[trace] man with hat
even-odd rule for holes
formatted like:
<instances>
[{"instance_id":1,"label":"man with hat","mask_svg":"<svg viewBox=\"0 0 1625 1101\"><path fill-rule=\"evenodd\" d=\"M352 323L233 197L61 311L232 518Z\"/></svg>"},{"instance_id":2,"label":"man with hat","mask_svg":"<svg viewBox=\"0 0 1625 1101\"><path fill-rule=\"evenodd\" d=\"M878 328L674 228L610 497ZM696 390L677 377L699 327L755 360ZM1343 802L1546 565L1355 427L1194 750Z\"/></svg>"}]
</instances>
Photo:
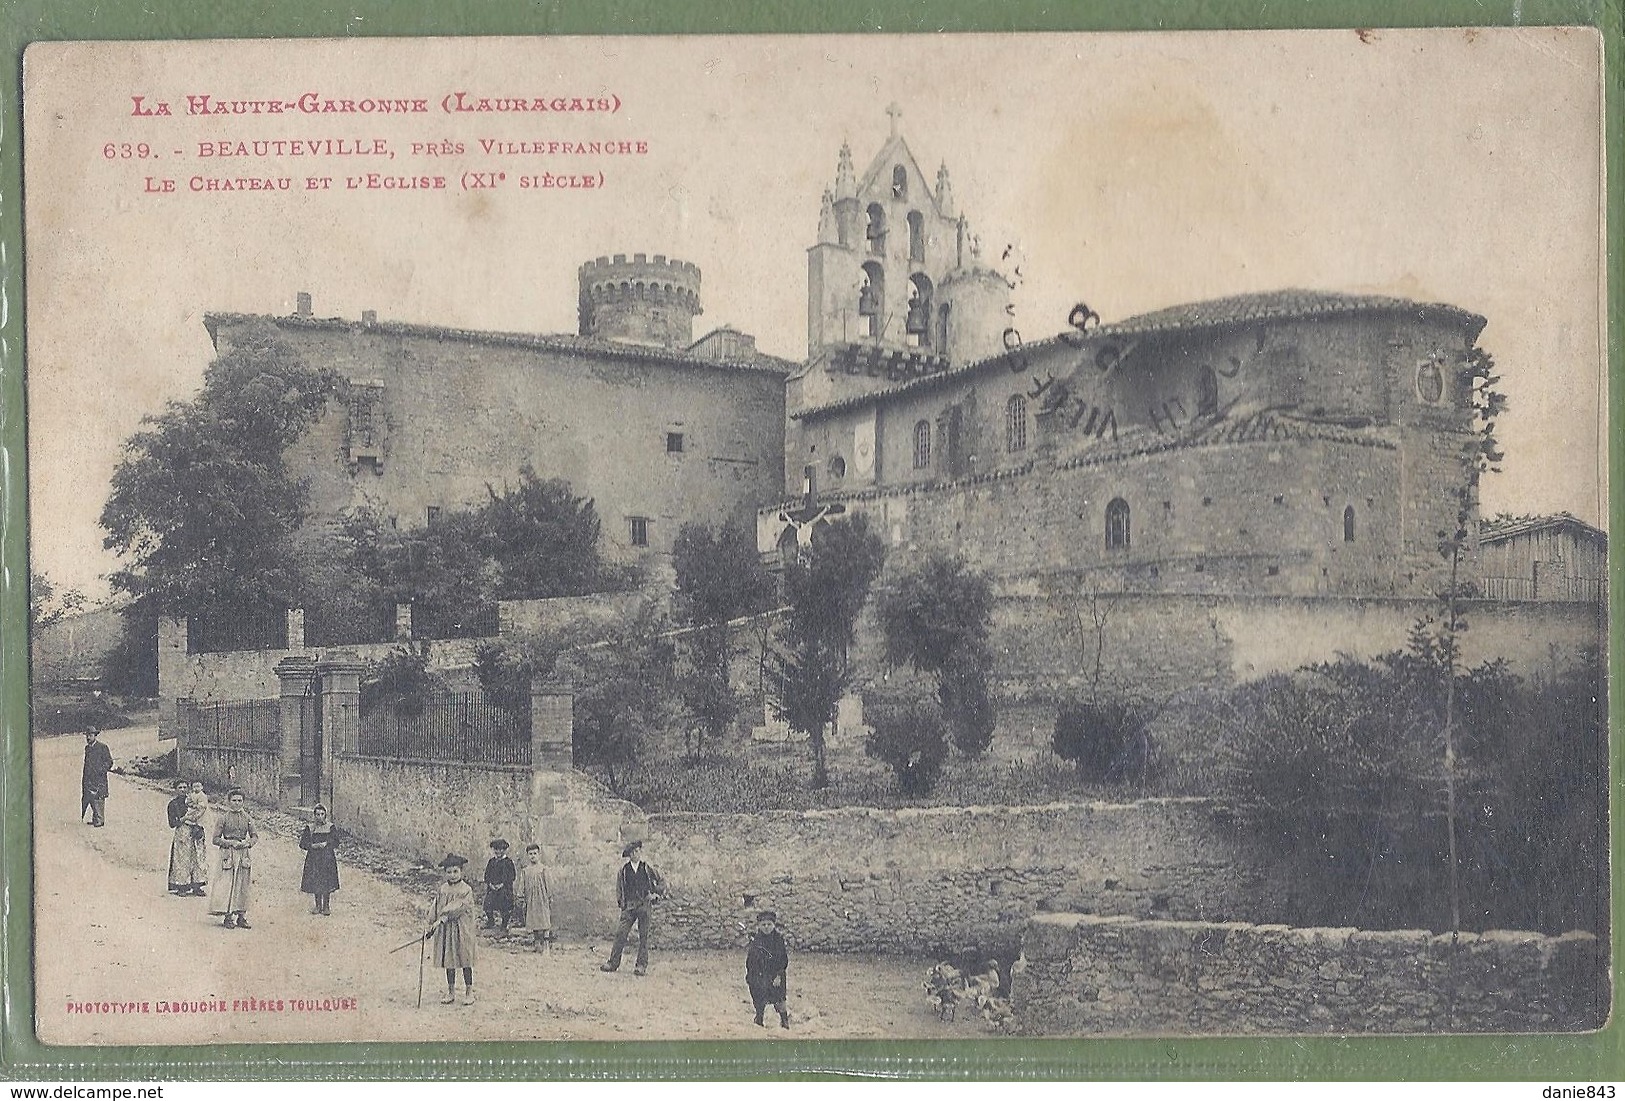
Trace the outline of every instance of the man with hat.
<instances>
[{"instance_id":1,"label":"man with hat","mask_svg":"<svg viewBox=\"0 0 1625 1101\"><path fill-rule=\"evenodd\" d=\"M509 843L500 837L489 843L492 854L486 866L484 877L485 891L484 902L485 928L496 927L499 917L501 930L506 933L514 905L514 885L517 877L516 868L508 855Z\"/></svg>"},{"instance_id":2,"label":"man with hat","mask_svg":"<svg viewBox=\"0 0 1625 1101\"><path fill-rule=\"evenodd\" d=\"M656 869L642 860L642 841L632 841L624 847L622 855L626 862L617 875L617 901L620 912L620 921L615 942L608 960L599 968L604 972L618 971L633 924L638 925L639 941L634 974L639 976L646 975L648 966L648 938L651 916L651 902L665 894L664 881Z\"/></svg>"},{"instance_id":3,"label":"man with hat","mask_svg":"<svg viewBox=\"0 0 1625 1101\"><path fill-rule=\"evenodd\" d=\"M765 1007L771 1003L779 1015L781 1028L789 1029L789 1017L786 1004L787 994L787 949L782 933L776 928L777 912L765 910L757 914L757 927L750 937L747 949L745 977L755 1010L755 1024L762 1027Z\"/></svg>"},{"instance_id":4,"label":"man with hat","mask_svg":"<svg viewBox=\"0 0 1625 1101\"><path fill-rule=\"evenodd\" d=\"M109 793L108 772L114 767L110 749L100 741L100 728L90 727L84 731L86 741L82 773L82 794L81 819L88 808L93 816L89 825L99 828L105 826L105 803Z\"/></svg>"},{"instance_id":5,"label":"man with hat","mask_svg":"<svg viewBox=\"0 0 1625 1101\"><path fill-rule=\"evenodd\" d=\"M438 865L444 873L444 881L436 888L426 937L432 937L435 965L445 970L448 991L441 1001L445 1005L455 1002L455 979L458 968L462 969L465 985L463 1005L473 1005L475 1000L473 971L476 946L475 902L472 888L465 878L466 858L449 852Z\"/></svg>"}]
</instances>

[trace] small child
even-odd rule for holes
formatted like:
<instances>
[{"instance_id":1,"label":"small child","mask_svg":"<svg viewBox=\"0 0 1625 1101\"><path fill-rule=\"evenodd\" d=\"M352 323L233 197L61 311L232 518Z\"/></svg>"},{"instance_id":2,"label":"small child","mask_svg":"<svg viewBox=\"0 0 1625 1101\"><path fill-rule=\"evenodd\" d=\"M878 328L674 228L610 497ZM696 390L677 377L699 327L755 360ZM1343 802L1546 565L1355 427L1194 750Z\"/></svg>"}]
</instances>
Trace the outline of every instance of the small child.
<instances>
[{"instance_id":1,"label":"small child","mask_svg":"<svg viewBox=\"0 0 1625 1101\"><path fill-rule=\"evenodd\" d=\"M497 838L490 843L492 855L486 866L484 877L485 891L484 902L485 928L495 928L499 917L501 930L506 933L512 914L514 898L513 889L516 878L516 868L507 854L509 846L505 839Z\"/></svg>"},{"instance_id":2,"label":"small child","mask_svg":"<svg viewBox=\"0 0 1625 1101\"><path fill-rule=\"evenodd\" d=\"M476 950L475 903L472 888L465 878L466 857L448 853L438 866L444 871L444 882L436 889L426 938L432 937L435 965L446 970L447 992L441 1004L452 1004L455 1000L456 969L461 968L465 986L463 1005L473 1005L475 1000L473 971Z\"/></svg>"},{"instance_id":3,"label":"small child","mask_svg":"<svg viewBox=\"0 0 1625 1101\"><path fill-rule=\"evenodd\" d=\"M746 980L755 1010L755 1024L763 1026L764 1007L772 1003L779 1016L781 1028L789 1029L789 1017L786 1004L787 994L787 948L783 937L776 926L776 912L769 910L758 913L756 930L750 936L746 960Z\"/></svg>"},{"instance_id":4,"label":"small child","mask_svg":"<svg viewBox=\"0 0 1625 1101\"><path fill-rule=\"evenodd\" d=\"M524 900L525 923L531 930L533 946L536 950L550 953L551 939L551 891L539 844L531 843L526 847L526 861L521 882Z\"/></svg>"}]
</instances>

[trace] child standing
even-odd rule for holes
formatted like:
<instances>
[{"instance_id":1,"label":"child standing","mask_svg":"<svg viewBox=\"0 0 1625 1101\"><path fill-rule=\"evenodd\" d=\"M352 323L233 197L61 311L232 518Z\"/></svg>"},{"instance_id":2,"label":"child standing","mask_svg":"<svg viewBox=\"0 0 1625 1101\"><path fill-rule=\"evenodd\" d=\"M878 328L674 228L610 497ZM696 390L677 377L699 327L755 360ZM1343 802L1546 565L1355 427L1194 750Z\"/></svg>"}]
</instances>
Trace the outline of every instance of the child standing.
<instances>
[{"instance_id":1,"label":"child standing","mask_svg":"<svg viewBox=\"0 0 1625 1101\"><path fill-rule=\"evenodd\" d=\"M525 923L531 930L534 949L550 953L551 938L551 892L539 844L531 843L526 847L526 859L521 886L523 891Z\"/></svg>"},{"instance_id":2,"label":"child standing","mask_svg":"<svg viewBox=\"0 0 1625 1101\"><path fill-rule=\"evenodd\" d=\"M769 910L758 913L756 930L751 934L746 956L746 980L755 1010L755 1024L762 1027L765 1006L772 1004L779 1015L781 1028L789 1029L789 1017L786 1004L787 992L787 948L781 932L776 927L776 912Z\"/></svg>"},{"instance_id":3,"label":"child standing","mask_svg":"<svg viewBox=\"0 0 1625 1101\"><path fill-rule=\"evenodd\" d=\"M498 838L489 843L492 855L486 866L484 878L485 887L484 908L485 928L494 928L500 916L501 928L505 933L512 914L514 897L513 890L517 876L515 866L507 854L509 846L505 839Z\"/></svg>"},{"instance_id":4,"label":"child standing","mask_svg":"<svg viewBox=\"0 0 1625 1101\"><path fill-rule=\"evenodd\" d=\"M443 1005L455 1003L455 981L457 968L462 970L465 987L463 1005L471 1005L475 1002L473 972L476 945L475 904L472 888L465 878L466 858L448 853L438 866L444 871L444 881L436 890L430 917L431 923L425 937L433 937L433 952L436 966L445 969L448 993L440 1000Z\"/></svg>"}]
</instances>

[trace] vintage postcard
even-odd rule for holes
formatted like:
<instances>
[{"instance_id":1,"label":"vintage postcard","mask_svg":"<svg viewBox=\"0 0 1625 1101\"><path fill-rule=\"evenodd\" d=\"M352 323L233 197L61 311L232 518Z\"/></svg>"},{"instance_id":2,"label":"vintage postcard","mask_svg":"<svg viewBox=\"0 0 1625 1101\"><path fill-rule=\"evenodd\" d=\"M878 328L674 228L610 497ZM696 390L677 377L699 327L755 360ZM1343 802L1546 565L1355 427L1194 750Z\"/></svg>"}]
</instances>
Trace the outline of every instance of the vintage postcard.
<instances>
[{"instance_id":1,"label":"vintage postcard","mask_svg":"<svg viewBox=\"0 0 1625 1101\"><path fill-rule=\"evenodd\" d=\"M1610 1019L1602 39L1590 28L1308 32L34 43L24 61L36 1033L48 1045L520 1040L1083 1037L1588 1032Z\"/></svg>"}]
</instances>

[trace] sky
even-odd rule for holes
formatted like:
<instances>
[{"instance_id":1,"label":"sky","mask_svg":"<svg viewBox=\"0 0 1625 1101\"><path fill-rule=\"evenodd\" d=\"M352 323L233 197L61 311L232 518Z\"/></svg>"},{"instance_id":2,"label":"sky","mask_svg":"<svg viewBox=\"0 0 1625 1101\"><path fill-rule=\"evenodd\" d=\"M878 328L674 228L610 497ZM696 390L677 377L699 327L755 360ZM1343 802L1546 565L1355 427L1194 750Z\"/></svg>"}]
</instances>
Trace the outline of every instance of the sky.
<instances>
[{"instance_id":1,"label":"sky","mask_svg":"<svg viewBox=\"0 0 1625 1101\"><path fill-rule=\"evenodd\" d=\"M1567 512L1606 526L1600 39L1589 29L1111 34L35 44L25 57L24 115L31 568L99 599L114 561L96 523L121 446L145 416L195 393L212 351L202 320L207 311L290 314L298 290L312 293L315 313L509 331L575 332L577 265L606 253L660 253L698 263L704 275L696 336L726 323L755 335L761 350L795 360L806 355L806 251L845 140L861 173L889 134L888 105L901 107L900 130L929 178L946 162L957 201L991 261L1006 256L1022 336L1052 336L1081 299L1107 322L1185 301L1292 287L1447 301L1489 318L1479 343L1495 356L1511 406L1498 429L1508 460L1484 487L1484 512ZM424 98L426 113L188 116L185 97L296 102L306 92L325 99ZM199 143L256 139L382 141L394 156L200 158ZM628 156L485 156L478 140L647 141L648 153ZM610 100L613 112L445 113L443 96ZM343 180L365 174L447 177L446 190L349 190ZM194 192L193 178L292 177L290 191ZM519 189L519 176L603 171L602 189ZM504 171L498 188L463 190L464 171ZM133 117L133 96L170 105L171 116ZM464 153L433 157L411 146L461 141ZM308 176L331 177L328 190L307 190Z\"/></svg>"}]
</instances>

